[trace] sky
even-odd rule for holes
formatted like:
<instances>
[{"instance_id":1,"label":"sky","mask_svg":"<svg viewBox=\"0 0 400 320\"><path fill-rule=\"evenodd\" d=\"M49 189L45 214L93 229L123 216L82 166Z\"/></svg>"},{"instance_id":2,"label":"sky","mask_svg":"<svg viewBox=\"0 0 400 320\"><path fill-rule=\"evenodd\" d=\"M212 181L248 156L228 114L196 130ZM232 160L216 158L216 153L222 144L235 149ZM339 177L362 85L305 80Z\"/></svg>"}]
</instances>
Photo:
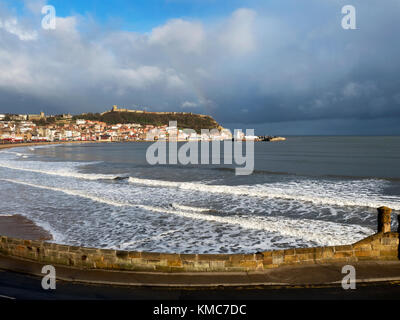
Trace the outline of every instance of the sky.
<instances>
[{"instance_id":1,"label":"sky","mask_svg":"<svg viewBox=\"0 0 400 320\"><path fill-rule=\"evenodd\" d=\"M302 0L148 0L138 1L118 0L114 1L88 0L0 0L0 113L38 113L42 111L48 114L95 112L102 112L115 104L121 107L154 111L182 111L212 115L223 126L232 129L256 129L256 135L400 135L400 40L400 0ZM56 29L48 30L42 29L42 7L51 4L56 10ZM356 10L356 29L342 29L342 7L351 4Z\"/></svg>"}]
</instances>

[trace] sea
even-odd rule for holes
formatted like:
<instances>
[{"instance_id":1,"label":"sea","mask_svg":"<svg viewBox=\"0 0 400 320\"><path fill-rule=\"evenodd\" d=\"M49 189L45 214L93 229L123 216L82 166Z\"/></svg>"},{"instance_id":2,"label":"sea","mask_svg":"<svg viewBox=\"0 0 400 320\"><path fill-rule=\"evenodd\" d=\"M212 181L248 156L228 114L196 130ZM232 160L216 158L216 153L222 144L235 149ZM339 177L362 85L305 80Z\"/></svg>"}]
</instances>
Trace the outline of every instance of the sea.
<instances>
[{"instance_id":1,"label":"sea","mask_svg":"<svg viewBox=\"0 0 400 320\"><path fill-rule=\"evenodd\" d=\"M145 157L151 142L67 144L12 148L0 151L0 215L21 214L53 234L53 242L71 245L138 251L184 253L253 253L261 251L301 247L351 244L375 233L377 226L377 208L384 205L393 209L392 227L397 229L397 215L400 211L400 137L293 136L282 142L254 142L254 172L250 175L235 175L236 164L223 164L223 148L221 148L221 164L184 164L149 165Z\"/></svg>"}]
</instances>

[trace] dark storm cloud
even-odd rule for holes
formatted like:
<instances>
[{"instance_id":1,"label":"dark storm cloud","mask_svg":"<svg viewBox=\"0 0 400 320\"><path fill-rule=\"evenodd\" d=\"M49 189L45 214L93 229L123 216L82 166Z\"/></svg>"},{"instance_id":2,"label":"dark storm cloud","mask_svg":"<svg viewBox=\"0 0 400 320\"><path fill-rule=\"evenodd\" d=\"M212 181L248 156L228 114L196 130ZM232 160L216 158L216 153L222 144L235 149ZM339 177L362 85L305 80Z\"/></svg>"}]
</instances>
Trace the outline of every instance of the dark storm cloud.
<instances>
[{"instance_id":1,"label":"dark storm cloud","mask_svg":"<svg viewBox=\"0 0 400 320\"><path fill-rule=\"evenodd\" d=\"M273 10L256 4L253 9L239 8L229 16L211 22L183 19L170 20L146 34L106 29L96 24L88 17L76 16L58 18L56 31L41 30L38 10L44 1L30 2L31 15L16 17L6 8L0 7L0 112L36 113L42 110L48 113L102 111L114 104L129 107L142 106L152 110L180 110L212 114L222 125L235 123L245 127L268 128L286 128L288 132L310 133L323 132L330 124L338 130L344 130L340 123L352 126L355 132L360 132L376 118L383 126L386 119L400 118L400 45L398 40L400 8L399 1L350 1L357 11L357 30L344 30L341 26L341 8L349 1L309 1L304 2L290 1L274 6Z\"/></svg>"}]
</instances>

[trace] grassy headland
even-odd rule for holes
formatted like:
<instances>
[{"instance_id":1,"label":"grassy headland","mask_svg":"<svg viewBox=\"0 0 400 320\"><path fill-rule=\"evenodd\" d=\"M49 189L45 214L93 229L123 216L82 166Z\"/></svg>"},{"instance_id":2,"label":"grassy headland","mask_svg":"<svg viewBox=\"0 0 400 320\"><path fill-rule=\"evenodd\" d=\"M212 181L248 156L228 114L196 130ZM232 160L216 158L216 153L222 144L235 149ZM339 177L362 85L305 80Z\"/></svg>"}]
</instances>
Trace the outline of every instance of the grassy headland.
<instances>
[{"instance_id":1,"label":"grassy headland","mask_svg":"<svg viewBox=\"0 0 400 320\"><path fill-rule=\"evenodd\" d=\"M182 129L188 128L196 130L196 132L200 132L201 129L208 129L221 128L217 121L212 118L211 116L188 113L184 113L172 112L168 113L146 112L115 112L111 111L102 114L98 113L87 113L79 115L74 115L73 120L80 119L95 121L101 121L110 124L119 124L136 123L142 125L150 125L159 126L168 125L170 121L177 121L178 127Z\"/></svg>"}]
</instances>

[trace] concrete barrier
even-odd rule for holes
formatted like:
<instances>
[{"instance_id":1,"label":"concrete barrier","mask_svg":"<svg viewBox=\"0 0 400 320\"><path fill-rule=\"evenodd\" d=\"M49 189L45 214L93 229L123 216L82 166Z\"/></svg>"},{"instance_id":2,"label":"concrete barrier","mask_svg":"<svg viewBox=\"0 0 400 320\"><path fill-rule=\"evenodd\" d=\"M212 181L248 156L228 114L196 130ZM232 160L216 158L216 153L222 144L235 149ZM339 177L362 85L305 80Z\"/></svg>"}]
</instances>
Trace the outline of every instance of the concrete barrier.
<instances>
[{"instance_id":1,"label":"concrete barrier","mask_svg":"<svg viewBox=\"0 0 400 320\"><path fill-rule=\"evenodd\" d=\"M1 254L54 265L61 265L86 269L120 270L139 271L172 272L236 272L261 271L287 265L314 264L326 264L340 262L356 262L366 260L399 260L399 233L390 231L390 208L383 207L378 209L378 228L379 232L354 244L348 245L291 249L260 252L252 254L176 254L128 251L80 247L56 244L43 241L37 241L17 239L1 236L0 241L0 250Z\"/></svg>"}]
</instances>

